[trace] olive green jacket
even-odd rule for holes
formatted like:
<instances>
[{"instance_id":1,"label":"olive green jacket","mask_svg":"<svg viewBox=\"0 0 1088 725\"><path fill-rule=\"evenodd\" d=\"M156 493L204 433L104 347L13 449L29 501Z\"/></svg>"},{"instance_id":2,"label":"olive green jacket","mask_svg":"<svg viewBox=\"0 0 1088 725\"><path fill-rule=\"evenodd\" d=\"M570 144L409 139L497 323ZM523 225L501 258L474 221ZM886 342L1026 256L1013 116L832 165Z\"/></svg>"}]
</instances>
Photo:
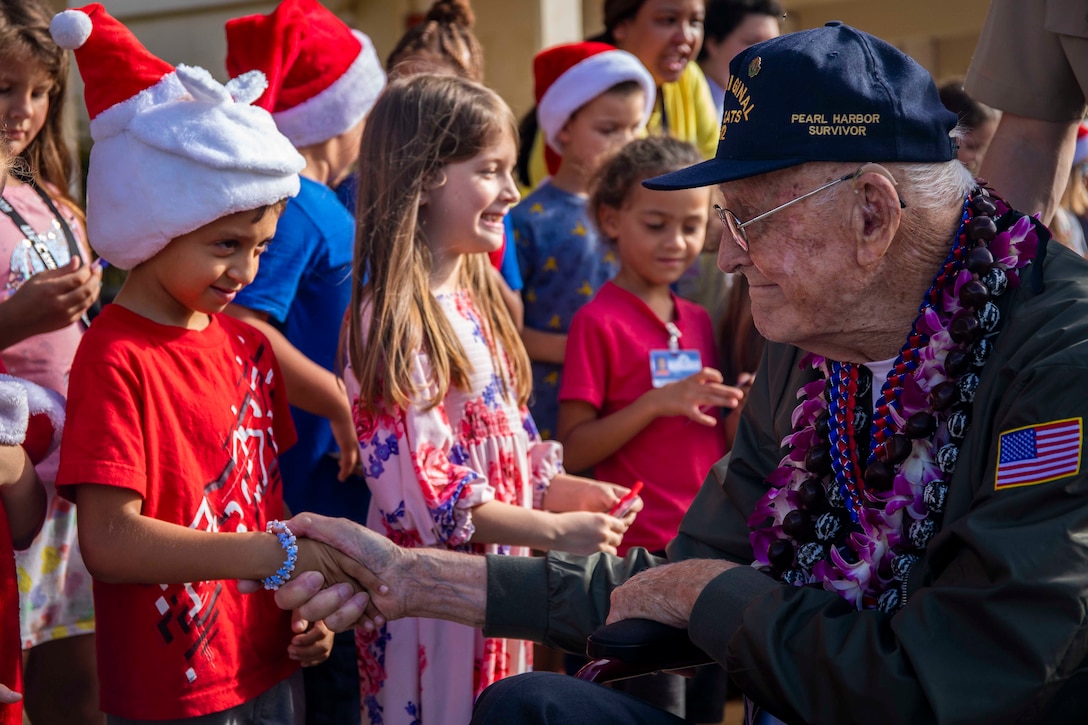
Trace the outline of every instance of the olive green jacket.
<instances>
[{"instance_id":1,"label":"olive green jacket","mask_svg":"<svg viewBox=\"0 0 1088 725\"><path fill-rule=\"evenodd\" d=\"M998 440L1003 431L1088 415L1088 263L1054 243L1044 264L1045 290L1032 291L1032 269L1025 270L1020 288L998 298L1003 318L992 356L982 373L970 428L951 479L942 525L909 578L906 603L898 612L858 611L838 595L818 588L785 586L750 567L733 568L713 580L698 598L688 626L691 638L723 665L748 696L786 722L831 723L917 723L1082 722L1088 699L1088 478L1083 461L1077 474L1045 483L995 491ZM733 452L712 469L668 549L669 561L698 557L752 561L747 517L767 488L763 478L779 465L799 386L813 374L799 370L801 350L774 343L768 347L742 419ZM584 558L552 553L543 558L490 557L487 635L532 638L576 651L607 615L609 591L637 571L664 561L634 550L623 559L602 555Z\"/></svg>"}]
</instances>

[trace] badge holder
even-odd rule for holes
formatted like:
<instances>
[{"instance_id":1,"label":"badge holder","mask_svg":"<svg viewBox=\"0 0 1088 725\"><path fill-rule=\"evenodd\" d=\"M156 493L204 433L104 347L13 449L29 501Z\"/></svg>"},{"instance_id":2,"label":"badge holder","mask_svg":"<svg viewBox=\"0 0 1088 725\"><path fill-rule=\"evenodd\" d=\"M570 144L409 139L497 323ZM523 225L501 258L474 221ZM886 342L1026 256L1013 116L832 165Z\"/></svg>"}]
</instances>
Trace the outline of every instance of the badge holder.
<instances>
[{"instance_id":1,"label":"badge holder","mask_svg":"<svg viewBox=\"0 0 1088 725\"><path fill-rule=\"evenodd\" d=\"M668 350L656 349L650 351L650 360L651 380L654 388L659 388L684 379L702 370L702 364L700 352L694 349L680 349L679 343L682 333L671 321L664 325L669 335Z\"/></svg>"}]
</instances>

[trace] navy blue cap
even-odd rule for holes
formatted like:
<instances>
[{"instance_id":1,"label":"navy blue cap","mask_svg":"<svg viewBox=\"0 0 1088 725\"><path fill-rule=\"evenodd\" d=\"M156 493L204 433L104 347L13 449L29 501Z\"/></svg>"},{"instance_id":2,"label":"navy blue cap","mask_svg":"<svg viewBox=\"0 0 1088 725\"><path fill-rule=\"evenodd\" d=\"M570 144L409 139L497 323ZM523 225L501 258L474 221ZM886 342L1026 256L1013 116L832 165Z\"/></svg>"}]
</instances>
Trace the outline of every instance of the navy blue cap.
<instances>
[{"instance_id":1,"label":"navy blue cap","mask_svg":"<svg viewBox=\"0 0 1088 725\"><path fill-rule=\"evenodd\" d=\"M819 28L791 33L749 47L731 61L718 148L714 159L643 182L648 189L669 190L706 186L766 173L808 162L945 162L956 158L956 145L948 133L957 125L957 115L943 107L931 75L909 56L874 36L835 21Z\"/></svg>"}]
</instances>

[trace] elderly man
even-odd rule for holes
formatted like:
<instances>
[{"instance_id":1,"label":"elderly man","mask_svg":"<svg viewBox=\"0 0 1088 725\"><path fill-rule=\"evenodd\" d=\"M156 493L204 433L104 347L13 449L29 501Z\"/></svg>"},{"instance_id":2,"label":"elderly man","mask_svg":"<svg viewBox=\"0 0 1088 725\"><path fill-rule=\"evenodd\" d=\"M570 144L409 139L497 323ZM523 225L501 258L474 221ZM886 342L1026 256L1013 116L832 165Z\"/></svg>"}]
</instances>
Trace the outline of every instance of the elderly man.
<instances>
[{"instance_id":1,"label":"elderly man","mask_svg":"<svg viewBox=\"0 0 1088 725\"><path fill-rule=\"evenodd\" d=\"M873 723L1081 721L1088 677L1088 480L1082 468L1083 420L1088 390L1088 266L1057 244L1044 261L1048 233L1040 223L1009 209L995 192L975 184L955 158L954 115L944 110L928 73L889 44L837 22L755 45L734 58L717 158L646 183L657 190L719 184L726 202L719 266L749 279L755 324L771 340L729 458L715 466L668 550L669 564L640 551L617 557L484 558L397 548L345 522L301 515L291 525L348 553L374 573L356 572L382 615L452 618L499 636L531 638L576 650L599 623L641 616L684 628L763 711L756 722ZM499 682L480 699L478 722L680 722L624 695L563 676L538 673ZM365 618L366 596L343 584L318 593L322 577L307 572L279 592L281 606L305 604L303 613L341 627Z\"/></svg>"}]
</instances>

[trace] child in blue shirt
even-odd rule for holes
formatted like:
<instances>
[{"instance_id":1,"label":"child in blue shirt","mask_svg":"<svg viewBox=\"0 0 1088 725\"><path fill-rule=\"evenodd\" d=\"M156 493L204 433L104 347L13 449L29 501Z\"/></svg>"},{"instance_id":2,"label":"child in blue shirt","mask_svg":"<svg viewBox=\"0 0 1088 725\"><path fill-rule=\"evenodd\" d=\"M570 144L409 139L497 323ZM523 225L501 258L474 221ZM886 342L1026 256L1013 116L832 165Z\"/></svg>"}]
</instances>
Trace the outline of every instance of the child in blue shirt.
<instances>
[{"instance_id":1,"label":"child in blue shirt","mask_svg":"<svg viewBox=\"0 0 1088 725\"><path fill-rule=\"evenodd\" d=\"M341 325L351 297L355 224L353 216L333 191L354 169L365 119L385 84L385 75L370 38L351 29L315 0L284 0L271 14L244 16L227 22L227 67L233 76L256 68L269 76L269 87L257 103L271 111L280 131L293 143L305 161L299 194L288 202L254 281L237 295L228 312L256 326L268 335L285 376L298 443L279 457L286 505L295 513L308 511L365 523L370 495L363 477L356 470L358 446L347 398L334 372ZM338 635L329 661L305 671L308 723L358 723L360 712L353 634ZM328 401L329 416L318 416L297 407L312 397Z\"/></svg>"},{"instance_id":2,"label":"child in blue shirt","mask_svg":"<svg viewBox=\"0 0 1088 725\"><path fill-rule=\"evenodd\" d=\"M593 175L609 156L629 141L646 125L656 93L651 75L635 56L604 43L582 42L545 49L533 60L538 120L548 146L547 158L552 175L510 212L518 258L523 280L524 322L522 337L532 362L534 395L529 406L543 438L555 436L558 413L558 394L567 333L573 314L593 297L599 287L617 272L616 255L603 245L587 213L587 199Z\"/></svg>"}]
</instances>

